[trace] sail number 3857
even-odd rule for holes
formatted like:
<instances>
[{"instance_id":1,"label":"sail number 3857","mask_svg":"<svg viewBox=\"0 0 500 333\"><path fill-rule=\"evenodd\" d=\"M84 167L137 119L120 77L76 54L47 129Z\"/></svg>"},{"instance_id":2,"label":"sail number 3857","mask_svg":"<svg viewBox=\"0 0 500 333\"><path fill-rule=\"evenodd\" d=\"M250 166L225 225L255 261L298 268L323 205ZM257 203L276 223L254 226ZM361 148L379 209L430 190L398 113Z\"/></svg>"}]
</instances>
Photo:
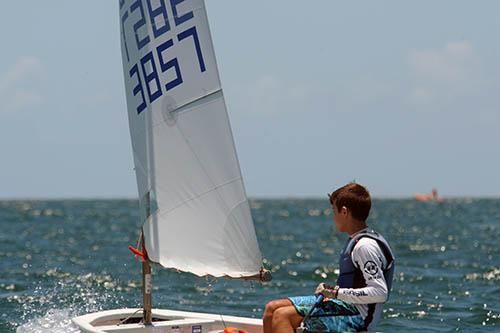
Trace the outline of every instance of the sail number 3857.
<instances>
[{"instance_id":1,"label":"sail number 3857","mask_svg":"<svg viewBox=\"0 0 500 333\"><path fill-rule=\"evenodd\" d=\"M178 43L186 43L191 42L197 57L200 71L205 73L206 69L196 26L188 24L194 17L193 11L188 11L180 14L177 6L186 0L134 0L124 9L127 1L120 0L122 34L125 56L130 63L130 47L134 47L138 51L149 45L158 38L171 31L172 25L178 26L186 26L186 29L180 29L181 32L175 34L157 46L140 58L138 62L129 67L129 76L137 84L131 88L134 96L138 96L140 101L136 108L138 114L145 110L149 104L151 104L165 93L184 83L180 65L177 58L168 56L169 51ZM125 26L134 30L135 40L129 45L125 36ZM169 72L170 79L162 85L160 82L160 75ZM151 29L147 29L147 21L151 22ZM170 12L174 20L169 20ZM134 20L129 19L133 16Z\"/></svg>"}]
</instances>

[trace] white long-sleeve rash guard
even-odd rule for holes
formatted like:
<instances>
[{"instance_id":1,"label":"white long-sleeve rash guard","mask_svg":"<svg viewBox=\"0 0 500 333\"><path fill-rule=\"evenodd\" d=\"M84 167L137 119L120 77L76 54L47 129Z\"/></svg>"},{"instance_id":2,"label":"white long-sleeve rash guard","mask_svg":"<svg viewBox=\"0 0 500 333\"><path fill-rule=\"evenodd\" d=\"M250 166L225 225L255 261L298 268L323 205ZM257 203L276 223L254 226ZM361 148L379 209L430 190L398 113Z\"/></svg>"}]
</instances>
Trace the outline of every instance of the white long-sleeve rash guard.
<instances>
[{"instance_id":1,"label":"white long-sleeve rash guard","mask_svg":"<svg viewBox=\"0 0 500 333\"><path fill-rule=\"evenodd\" d=\"M387 261L377 242L373 239L366 237L362 237L354 247L351 256L354 265L361 270L367 286L362 288L340 288L338 294L337 298L343 301L355 304L362 316L366 318L368 311L368 304L379 303L383 303L387 300L388 292L386 281L383 274L383 270L387 265Z\"/></svg>"}]
</instances>

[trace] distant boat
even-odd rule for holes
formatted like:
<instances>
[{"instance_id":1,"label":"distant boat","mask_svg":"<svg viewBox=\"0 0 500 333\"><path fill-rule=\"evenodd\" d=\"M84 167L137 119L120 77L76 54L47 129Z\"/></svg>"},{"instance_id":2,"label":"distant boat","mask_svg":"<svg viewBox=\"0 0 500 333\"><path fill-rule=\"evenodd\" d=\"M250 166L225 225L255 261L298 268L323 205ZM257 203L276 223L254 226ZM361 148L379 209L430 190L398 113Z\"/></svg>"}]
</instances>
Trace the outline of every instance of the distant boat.
<instances>
[{"instance_id":1,"label":"distant boat","mask_svg":"<svg viewBox=\"0 0 500 333\"><path fill-rule=\"evenodd\" d=\"M415 200L425 202L430 202L428 201L437 202L443 202L443 199L440 197L438 195L437 189L433 188L431 194L417 193L414 194L414 196Z\"/></svg>"}]
</instances>

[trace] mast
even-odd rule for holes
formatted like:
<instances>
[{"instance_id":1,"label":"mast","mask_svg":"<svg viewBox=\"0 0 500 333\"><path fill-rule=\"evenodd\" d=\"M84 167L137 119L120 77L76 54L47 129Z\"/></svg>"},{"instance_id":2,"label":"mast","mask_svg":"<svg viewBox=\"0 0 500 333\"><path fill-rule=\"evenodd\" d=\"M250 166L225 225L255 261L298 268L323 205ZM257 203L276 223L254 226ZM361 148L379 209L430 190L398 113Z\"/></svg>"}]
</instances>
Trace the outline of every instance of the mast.
<instances>
[{"instance_id":1,"label":"mast","mask_svg":"<svg viewBox=\"0 0 500 333\"><path fill-rule=\"evenodd\" d=\"M145 325L151 325L152 321L152 298L151 291L152 287L151 274L151 266L149 260L146 253L143 263L142 261L143 289L142 287L143 293L143 320ZM142 244L144 253L145 253L144 240L144 236L142 236Z\"/></svg>"},{"instance_id":2,"label":"mast","mask_svg":"<svg viewBox=\"0 0 500 333\"><path fill-rule=\"evenodd\" d=\"M151 293L152 289L151 268L150 262L147 253L145 245L144 236L144 232L142 232L141 235L142 253L143 251L144 257L142 263L142 275L143 307L143 320L145 325L152 325L152 297ZM150 208L149 191L145 200L146 206L146 217L150 217Z\"/></svg>"}]
</instances>

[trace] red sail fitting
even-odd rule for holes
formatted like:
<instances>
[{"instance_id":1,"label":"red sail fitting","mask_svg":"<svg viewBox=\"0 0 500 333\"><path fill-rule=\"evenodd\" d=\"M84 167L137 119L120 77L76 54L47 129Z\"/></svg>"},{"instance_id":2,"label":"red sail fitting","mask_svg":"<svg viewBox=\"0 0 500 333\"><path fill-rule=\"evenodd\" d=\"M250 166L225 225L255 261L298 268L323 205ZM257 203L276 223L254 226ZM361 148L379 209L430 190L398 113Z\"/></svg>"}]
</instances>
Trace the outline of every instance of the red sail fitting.
<instances>
[{"instance_id":1,"label":"red sail fitting","mask_svg":"<svg viewBox=\"0 0 500 333\"><path fill-rule=\"evenodd\" d=\"M128 246L129 250L137 257L138 256L142 258L141 261L146 261L146 257L147 255L143 252L142 252L135 248L131 246Z\"/></svg>"}]
</instances>

